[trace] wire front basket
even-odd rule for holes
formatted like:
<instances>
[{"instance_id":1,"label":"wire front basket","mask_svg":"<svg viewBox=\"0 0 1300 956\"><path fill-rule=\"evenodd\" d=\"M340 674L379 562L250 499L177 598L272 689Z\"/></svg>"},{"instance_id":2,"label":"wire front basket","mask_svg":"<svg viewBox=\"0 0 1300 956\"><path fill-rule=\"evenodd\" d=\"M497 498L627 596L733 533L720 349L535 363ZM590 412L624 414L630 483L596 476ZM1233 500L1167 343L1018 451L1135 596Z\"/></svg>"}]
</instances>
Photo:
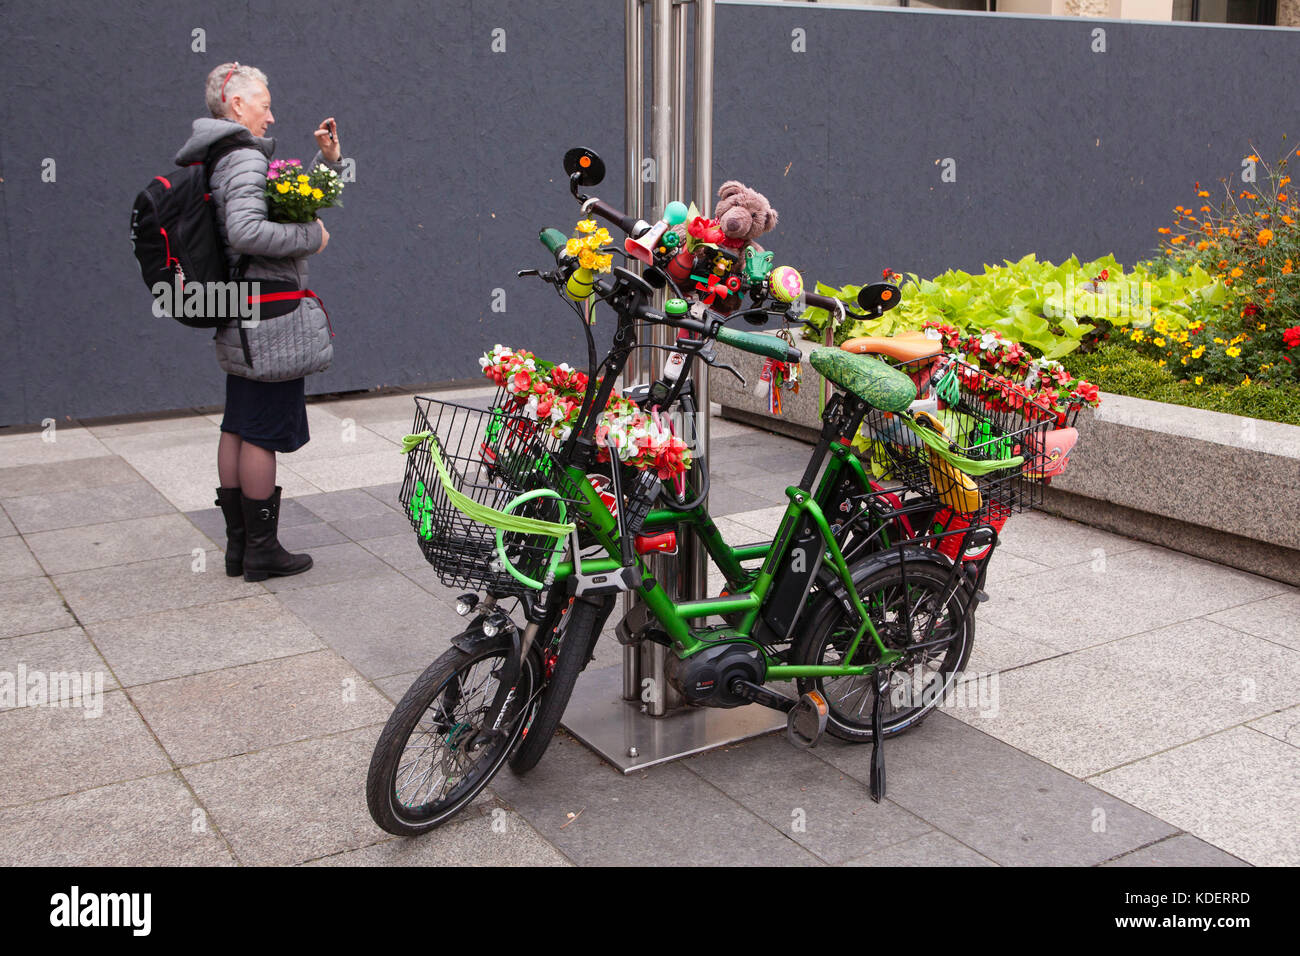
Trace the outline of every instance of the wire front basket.
<instances>
[{"instance_id":1,"label":"wire front basket","mask_svg":"<svg viewBox=\"0 0 1300 956\"><path fill-rule=\"evenodd\" d=\"M974 475L962 470L932 451L930 446L898 416L871 407L863 420L861 435L869 441L868 457L878 478L895 480L911 491L936 497L953 512L978 517L1000 517L1034 508L1042 503L1044 482L1040 478L1049 465L1049 435L1054 429L1074 424L1078 405L1061 414L1035 403L1019 387L957 360L950 360L955 379L948 389L936 389L956 401L939 400L935 413L916 413L916 424L930 428L951 454L980 463L1010 461L1015 463ZM910 362L899 367L907 373Z\"/></svg>"},{"instance_id":2,"label":"wire front basket","mask_svg":"<svg viewBox=\"0 0 1300 956\"><path fill-rule=\"evenodd\" d=\"M428 446L434 442L455 490L478 504L514 515L559 523L567 521L574 501L553 495L539 495L515 502L532 491L560 491L565 480L556 456L562 442L537 420L496 407L482 410L416 396L413 433L431 433L431 437L410 451L399 500L417 535L421 550L445 586L487 591L502 596L536 593L521 577L544 582L558 540L546 535L501 531L506 556L519 575L512 574L501 560L497 546L498 529L471 519L451 502Z\"/></svg>"}]
</instances>

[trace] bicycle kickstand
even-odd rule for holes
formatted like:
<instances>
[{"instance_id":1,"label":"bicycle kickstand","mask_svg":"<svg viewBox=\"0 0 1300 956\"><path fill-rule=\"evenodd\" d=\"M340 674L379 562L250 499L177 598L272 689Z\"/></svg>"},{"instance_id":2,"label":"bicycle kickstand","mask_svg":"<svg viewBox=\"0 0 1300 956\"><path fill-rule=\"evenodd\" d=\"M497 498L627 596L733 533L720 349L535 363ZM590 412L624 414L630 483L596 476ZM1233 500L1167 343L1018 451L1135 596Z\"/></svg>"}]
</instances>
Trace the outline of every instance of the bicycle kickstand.
<instances>
[{"instance_id":1,"label":"bicycle kickstand","mask_svg":"<svg viewBox=\"0 0 1300 956\"><path fill-rule=\"evenodd\" d=\"M889 682L885 668L878 666L873 676L875 691L871 717L873 744L870 767L870 797L875 802L880 802L885 794L885 767L883 749L882 720L882 699Z\"/></svg>"}]
</instances>

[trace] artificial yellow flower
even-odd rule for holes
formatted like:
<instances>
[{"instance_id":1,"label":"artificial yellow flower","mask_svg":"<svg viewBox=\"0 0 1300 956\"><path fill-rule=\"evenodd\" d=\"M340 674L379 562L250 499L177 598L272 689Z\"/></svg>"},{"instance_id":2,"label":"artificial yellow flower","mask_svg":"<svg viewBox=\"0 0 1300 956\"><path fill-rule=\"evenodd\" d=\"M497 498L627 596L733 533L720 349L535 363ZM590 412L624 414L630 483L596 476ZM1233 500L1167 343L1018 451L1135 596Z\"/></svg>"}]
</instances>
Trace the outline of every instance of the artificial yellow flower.
<instances>
[{"instance_id":1,"label":"artificial yellow flower","mask_svg":"<svg viewBox=\"0 0 1300 956\"><path fill-rule=\"evenodd\" d=\"M591 269L595 268L597 257L588 249L584 248L579 251L578 257L580 265L584 268Z\"/></svg>"},{"instance_id":2,"label":"artificial yellow flower","mask_svg":"<svg viewBox=\"0 0 1300 956\"><path fill-rule=\"evenodd\" d=\"M579 232L586 233L594 232L597 228L597 222L593 219L578 221L576 227Z\"/></svg>"},{"instance_id":3,"label":"artificial yellow flower","mask_svg":"<svg viewBox=\"0 0 1300 956\"><path fill-rule=\"evenodd\" d=\"M610 270L612 265L612 254L595 255L596 263L594 267L596 271L606 272Z\"/></svg>"},{"instance_id":4,"label":"artificial yellow flower","mask_svg":"<svg viewBox=\"0 0 1300 956\"><path fill-rule=\"evenodd\" d=\"M571 238L566 243L564 250L565 254L569 256L577 256L583 247L582 241L576 238Z\"/></svg>"}]
</instances>

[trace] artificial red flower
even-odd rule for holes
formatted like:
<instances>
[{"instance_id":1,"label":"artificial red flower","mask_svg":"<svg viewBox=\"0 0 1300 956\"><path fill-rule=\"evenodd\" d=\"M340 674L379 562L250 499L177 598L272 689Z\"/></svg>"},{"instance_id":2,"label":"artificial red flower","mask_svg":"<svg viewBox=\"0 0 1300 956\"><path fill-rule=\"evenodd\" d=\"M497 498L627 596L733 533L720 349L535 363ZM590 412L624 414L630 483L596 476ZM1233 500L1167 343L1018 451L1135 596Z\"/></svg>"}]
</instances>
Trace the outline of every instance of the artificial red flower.
<instances>
[{"instance_id":1,"label":"artificial red flower","mask_svg":"<svg viewBox=\"0 0 1300 956\"><path fill-rule=\"evenodd\" d=\"M725 234L721 228L717 220L709 219L702 217L696 217L687 225L687 231L690 236L706 243L715 244L719 243L725 238Z\"/></svg>"}]
</instances>

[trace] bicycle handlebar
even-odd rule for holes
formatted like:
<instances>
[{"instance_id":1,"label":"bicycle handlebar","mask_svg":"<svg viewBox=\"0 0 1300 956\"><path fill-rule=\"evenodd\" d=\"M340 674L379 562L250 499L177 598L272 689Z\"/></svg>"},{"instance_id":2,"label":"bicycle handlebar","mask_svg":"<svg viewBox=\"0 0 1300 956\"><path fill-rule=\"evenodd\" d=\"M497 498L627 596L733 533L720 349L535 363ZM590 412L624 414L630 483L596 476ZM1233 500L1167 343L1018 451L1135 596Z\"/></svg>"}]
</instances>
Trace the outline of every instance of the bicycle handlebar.
<instances>
[{"instance_id":1,"label":"bicycle handlebar","mask_svg":"<svg viewBox=\"0 0 1300 956\"><path fill-rule=\"evenodd\" d=\"M804 296L805 304L811 307L824 309L834 314L839 312L845 308L844 303L840 300L835 298L814 293L805 292Z\"/></svg>"},{"instance_id":2,"label":"bicycle handlebar","mask_svg":"<svg viewBox=\"0 0 1300 956\"><path fill-rule=\"evenodd\" d=\"M716 340L722 343L755 354L794 364L802 361L802 352L798 349L791 347L781 339L777 337L723 327L718 330Z\"/></svg>"},{"instance_id":3,"label":"bicycle handlebar","mask_svg":"<svg viewBox=\"0 0 1300 956\"><path fill-rule=\"evenodd\" d=\"M636 239L649 228L649 224L643 220L631 217L595 196L583 203L582 209L584 214L595 214L616 225L631 238Z\"/></svg>"}]
</instances>

